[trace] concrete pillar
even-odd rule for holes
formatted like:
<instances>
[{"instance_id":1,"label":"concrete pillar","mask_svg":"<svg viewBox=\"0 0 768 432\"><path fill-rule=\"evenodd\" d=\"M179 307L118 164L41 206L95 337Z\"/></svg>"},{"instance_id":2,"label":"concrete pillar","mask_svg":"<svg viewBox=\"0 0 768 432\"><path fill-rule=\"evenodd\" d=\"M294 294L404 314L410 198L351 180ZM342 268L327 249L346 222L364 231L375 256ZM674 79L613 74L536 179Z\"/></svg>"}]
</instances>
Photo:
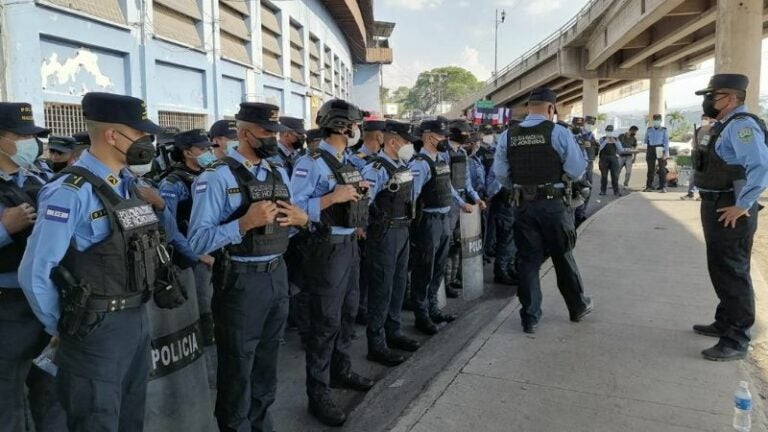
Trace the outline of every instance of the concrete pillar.
<instances>
[{"instance_id":1,"label":"concrete pillar","mask_svg":"<svg viewBox=\"0 0 768 432\"><path fill-rule=\"evenodd\" d=\"M558 118L558 120L561 120L566 122L570 122L570 118L572 113L573 105L557 104Z\"/></svg>"},{"instance_id":2,"label":"concrete pillar","mask_svg":"<svg viewBox=\"0 0 768 432\"><path fill-rule=\"evenodd\" d=\"M665 94L664 89L666 78L652 76L650 80L650 90L649 111L648 116L650 121L654 114L660 114L664 120L665 116Z\"/></svg>"},{"instance_id":3,"label":"concrete pillar","mask_svg":"<svg viewBox=\"0 0 768 432\"><path fill-rule=\"evenodd\" d=\"M763 0L718 0L716 39L715 73L737 73L746 75L749 79L749 84L746 103L750 109L759 111L761 60Z\"/></svg>"},{"instance_id":4,"label":"concrete pillar","mask_svg":"<svg viewBox=\"0 0 768 432\"><path fill-rule=\"evenodd\" d=\"M583 79L583 92L582 111L584 116L597 116L599 107L598 103L599 87L599 79Z\"/></svg>"}]
</instances>

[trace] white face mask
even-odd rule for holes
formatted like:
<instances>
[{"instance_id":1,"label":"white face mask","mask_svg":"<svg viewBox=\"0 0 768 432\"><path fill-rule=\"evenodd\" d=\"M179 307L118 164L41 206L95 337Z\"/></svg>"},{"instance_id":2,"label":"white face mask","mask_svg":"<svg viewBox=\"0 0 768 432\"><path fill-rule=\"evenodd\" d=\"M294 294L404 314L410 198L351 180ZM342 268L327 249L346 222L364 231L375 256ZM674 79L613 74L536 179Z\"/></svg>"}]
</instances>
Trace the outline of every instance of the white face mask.
<instances>
[{"instance_id":1,"label":"white face mask","mask_svg":"<svg viewBox=\"0 0 768 432\"><path fill-rule=\"evenodd\" d=\"M239 145L239 141L235 140L231 140L227 142L226 149L227 153L231 152L233 150L237 149L237 148Z\"/></svg>"},{"instance_id":2,"label":"white face mask","mask_svg":"<svg viewBox=\"0 0 768 432\"><path fill-rule=\"evenodd\" d=\"M404 162L410 161L410 159L414 156L415 150L413 144L409 143L400 148L397 153L398 153L398 157Z\"/></svg>"},{"instance_id":3,"label":"white face mask","mask_svg":"<svg viewBox=\"0 0 768 432\"><path fill-rule=\"evenodd\" d=\"M607 131L606 133L605 131L605 136L609 138L615 137L615 132L613 131Z\"/></svg>"},{"instance_id":4,"label":"white face mask","mask_svg":"<svg viewBox=\"0 0 768 432\"><path fill-rule=\"evenodd\" d=\"M494 140L494 136L492 135L484 135L482 138L483 143L489 145L493 144Z\"/></svg>"},{"instance_id":5,"label":"white face mask","mask_svg":"<svg viewBox=\"0 0 768 432\"><path fill-rule=\"evenodd\" d=\"M590 124L586 124L584 127L587 132L592 132L594 127L594 126Z\"/></svg>"},{"instance_id":6,"label":"white face mask","mask_svg":"<svg viewBox=\"0 0 768 432\"><path fill-rule=\"evenodd\" d=\"M653 127L655 128L659 128L661 125L661 121L657 120L654 120L653 123Z\"/></svg>"},{"instance_id":7,"label":"white face mask","mask_svg":"<svg viewBox=\"0 0 768 432\"><path fill-rule=\"evenodd\" d=\"M702 119L701 124L701 126L708 126L710 125L710 121L707 119Z\"/></svg>"},{"instance_id":8,"label":"white face mask","mask_svg":"<svg viewBox=\"0 0 768 432\"><path fill-rule=\"evenodd\" d=\"M138 165L131 165L129 166L129 170L137 176L142 176L146 174L151 171L152 165L151 161L150 163L146 164Z\"/></svg>"},{"instance_id":9,"label":"white face mask","mask_svg":"<svg viewBox=\"0 0 768 432\"><path fill-rule=\"evenodd\" d=\"M36 138L28 138L21 140L15 142L16 154L11 156L6 153L6 154L12 161L15 164L21 168L26 168L31 167L37 157L38 151L38 146Z\"/></svg>"},{"instance_id":10,"label":"white face mask","mask_svg":"<svg viewBox=\"0 0 768 432\"><path fill-rule=\"evenodd\" d=\"M350 147L356 145L359 141L361 137L361 132L359 128L354 128L353 131L353 137L347 137L348 142L347 143L347 147Z\"/></svg>"}]
</instances>

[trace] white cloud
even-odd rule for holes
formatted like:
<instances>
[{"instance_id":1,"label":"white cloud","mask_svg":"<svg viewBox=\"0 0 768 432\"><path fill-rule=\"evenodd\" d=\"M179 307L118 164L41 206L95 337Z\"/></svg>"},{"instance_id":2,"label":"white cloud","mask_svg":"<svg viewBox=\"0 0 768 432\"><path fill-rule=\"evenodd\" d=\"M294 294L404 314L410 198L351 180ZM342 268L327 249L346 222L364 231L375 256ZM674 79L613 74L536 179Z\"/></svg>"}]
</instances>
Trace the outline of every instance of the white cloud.
<instances>
[{"instance_id":1,"label":"white cloud","mask_svg":"<svg viewBox=\"0 0 768 432\"><path fill-rule=\"evenodd\" d=\"M432 69L437 66L419 60L405 63L399 62L396 58L391 65L384 65L383 74L383 84L386 88L395 89L402 86L412 87L415 83L418 76L421 72L427 71Z\"/></svg>"},{"instance_id":2,"label":"white cloud","mask_svg":"<svg viewBox=\"0 0 768 432\"><path fill-rule=\"evenodd\" d=\"M525 9L525 12L531 15L541 15L549 13L560 8L562 4L562 0L537 0L529 2L529 3Z\"/></svg>"},{"instance_id":3,"label":"white cloud","mask_svg":"<svg viewBox=\"0 0 768 432\"><path fill-rule=\"evenodd\" d=\"M488 67L480 61L480 54L478 50L466 45L460 56L459 62L454 65L462 67L473 73L479 80L483 81L490 77L491 71L489 67Z\"/></svg>"},{"instance_id":4,"label":"white cloud","mask_svg":"<svg viewBox=\"0 0 768 432\"><path fill-rule=\"evenodd\" d=\"M465 8L470 6L470 2L469 1L461 0L458 5L460 7Z\"/></svg>"},{"instance_id":5,"label":"white cloud","mask_svg":"<svg viewBox=\"0 0 768 432\"><path fill-rule=\"evenodd\" d=\"M513 7L517 6L520 2L520 0L496 0L495 4L498 6L507 7ZM536 2L540 2L539 1L543 2L546 0L536 0Z\"/></svg>"},{"instance_id":6,"label":"white cloud","mask_svg":"<svg viewBox=\"0 0 768 432\"><path fill-rule=\"evenodd\" d=\"M435 8L441 5L444 0L385 0L388 6L403 8L411 10L422 10L426 9Z\"/></svg>"}]
</instances>

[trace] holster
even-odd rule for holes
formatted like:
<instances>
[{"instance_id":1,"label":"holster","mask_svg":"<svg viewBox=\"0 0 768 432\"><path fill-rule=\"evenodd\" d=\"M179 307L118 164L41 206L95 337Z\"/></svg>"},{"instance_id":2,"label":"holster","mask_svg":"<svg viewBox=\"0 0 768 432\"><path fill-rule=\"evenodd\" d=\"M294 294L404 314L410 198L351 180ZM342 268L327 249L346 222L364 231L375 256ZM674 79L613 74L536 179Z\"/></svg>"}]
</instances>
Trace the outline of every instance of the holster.
<instances>
[{"instance_id":1,"label":"holster","mask_svg":"<svg viewBox=\"0 0 768 432\"><path fill-rule=\"evenodd\" d=\"M226 249L223 248L213 254L215 259L212 269L212 286L215 291L223 291L226 289L226 285L231 269L231 261L229 253Z\"/></svg>"},{"instance_id":2,"label":"holster","mask_svg":"<svg viewBox=\"0 0 768 432\"><path fill-rule=\"evenodd\" d=\"M61 299L60 301L61 315L58 327L60 333L65 335L75 337L83 324L93 320L85 319L88 313L87 304L92 291L89 285L78 281L67 269L61 266L53 267L50 277L59 290Z\"/></svg>"}]
</instances>

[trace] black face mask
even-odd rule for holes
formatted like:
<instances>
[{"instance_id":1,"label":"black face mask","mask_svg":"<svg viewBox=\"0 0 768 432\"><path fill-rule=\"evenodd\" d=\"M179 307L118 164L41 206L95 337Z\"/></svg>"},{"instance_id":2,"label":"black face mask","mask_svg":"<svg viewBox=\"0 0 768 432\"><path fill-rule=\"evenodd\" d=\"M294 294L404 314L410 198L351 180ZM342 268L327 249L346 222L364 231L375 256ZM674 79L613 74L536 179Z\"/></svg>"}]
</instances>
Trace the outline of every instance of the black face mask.
<instances>
[{"instance_id":1,"label":"black face mask","mask_svg":"<svg viewBox=\"0 0 768 432\"><path fill-rule=\"evenodd\" d=\"M69 162L53 162L52 165L52 170L56 173L60 172L62 170L67 167L68 163Z\"/></svg>"},{"instance_id":2,"label":"black face mask","mask_svg":"<svg viewBox=\"0 0 768 432\"><path fill-rule=\"evenodd\" d=\"M273 136L266 138L257 138L249 130L248 134L249 133L254 140L254 143L251 143L251 147L254 151L257 156L262 159L266 159L278 155L278 143L277 138ZM259 146L255 146L256 143Z\"/></svg>"},{"instance_id":3,"label":"black face mask","mask_svg":"<svg viewBox=\"0 0 768 432\"><path fill-rule=\"evenodd\" d=\"M118 131L119 134L132 142L125 153L117 147L115 148L126 156L126 165L144 165L149 163L153 160L155 153L152 136L146 135L133 141L123 133Z\"/></svg>"},{"instance_id":4,"label":"black face mask","mask_svg":"<svg viewBox=\"0 0 768 432\"><path fill-rule=\"evenodd\" d=\"M445 139L444 140L440 140L436 145L436 149L440 152L444 152L448 151L450 147L449 140Z\"/></svg>"},{"instance_id":5,"label":"black face mask","mask_svg":"<svg viewBox=\"0 0 768 432\"><path fill-rule=\"evenodd\" d=\"M294 150L298 150L302 149L305 145L306 139L305 137L299 137L291 146Z\"/></svg>"},{"instance_id":6,"label":"black face mask","mask_svg":"<svg viewBox=\"0 0 768 432\"><path fill-rule=\"evenodd\" d=\"M722 110L715 108L715 103L720 100L714 100L714 94L710 93L710 94L705 95L702 104L702 108L703 112L707 117L712 118L717 118Z\"/></svg>"}]
</instances>

